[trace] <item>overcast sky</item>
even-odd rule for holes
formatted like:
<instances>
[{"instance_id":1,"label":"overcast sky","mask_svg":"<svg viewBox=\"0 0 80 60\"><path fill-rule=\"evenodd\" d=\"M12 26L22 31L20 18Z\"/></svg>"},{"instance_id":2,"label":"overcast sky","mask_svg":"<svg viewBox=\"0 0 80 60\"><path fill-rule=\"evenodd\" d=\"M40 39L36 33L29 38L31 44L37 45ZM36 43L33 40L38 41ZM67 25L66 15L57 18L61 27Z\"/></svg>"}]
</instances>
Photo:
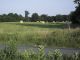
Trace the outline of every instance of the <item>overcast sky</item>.
<instances>
[{"instance_id":1,"label":"overcast sky","mask_svg":"<svg viewBox=\"0 0 80 60\"><path fill-rule=\"evenodd\" d=\"M25 10L29 11L30 15L33 13L35 13L35 12L39 14L39 15L44 14L50 15L50 16L58 14L69 14L70 12L75 10L75 6L73 0L0 0L0 14L2 14L6 13L7 14L13 12L11 13L15 13L22 14L24 17L24 12Z\"/></svg>"}]
</instances>

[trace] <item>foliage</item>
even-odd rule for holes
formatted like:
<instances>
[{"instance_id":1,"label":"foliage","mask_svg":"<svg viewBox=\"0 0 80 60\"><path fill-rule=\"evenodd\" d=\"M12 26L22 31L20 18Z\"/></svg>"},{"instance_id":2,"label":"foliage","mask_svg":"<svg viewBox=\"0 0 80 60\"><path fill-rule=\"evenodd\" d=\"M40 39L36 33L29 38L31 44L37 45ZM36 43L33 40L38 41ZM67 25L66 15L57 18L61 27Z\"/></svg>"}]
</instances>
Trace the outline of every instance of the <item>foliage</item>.
<instances>
[{"instance_id":1,"label":"foliage","mask_svg":"<svg viewBox=\"0 0 80 60\"><path fill-rule=\"evenodd\" d=\"M39 46L38 51L39 49L38 56L38 60L45 60L45 55L44 46L40 45Z\"/></svg>"},{"instance_id":2,"label":"foliage","mask_svg":"<svg viewBox=\"0 0 80 60\"><path fill-rule=\"evenodd\" d=\"M25 19L21 16L23 15L19 15L15 13L14 14L12 13L8 13L10 14L6 14L0 15L0 22L20 22L18 21Z\"/></svg>"},{"instance_id":3,"label":"foliage","mask_svg":"<svg viewBox=\"0 0 80 60\"><path fill-rule=\"evenodd\" d=\"M54 54L54 60L60 60L62 56L62 52L61 54L60 50L57 49L55 50L53 56Z\"/></svg>"},{"instance_id":4,"label":"foliage","mask_svg":"<svg viewBox=\"0 0 80 60\"><path fill-rule=\"evenodd\" d=\"M80 0L74 0L75 3L80 4Z\"/></svg>"},{"instance_id":5,"label":"foliage","mask_svg":"<svg viewBox=\"0 0 80 60\"><path fill-rule=\"evenodd\" d=\"M44 46L40 45L38 50L39 51L35 53L33 50L34 49L29 49L24 52L18 52L18 51L17 49L15 53L12 47L11 49L11 46L8 47L9 49L8 50L4 49L0 50L0 60L79 60L80 59L79 52L78 54L76 53L72 55L68 55L70 56L62 54L60 51L61 50L56 49L56 50L52 52L50 51L49 53L45 54ZM5 51L6 51L6 52L5 53ZM7 48L7 47L6 47L6 48Z\"/></svg>"},{"instance_id":6,"label":"foliage","mask_svg":"<svg viewBox=\"0 0 80 60\"><path fill-rule=\"evenodd\" d=\"M38 21L39 17L37 13L33 13L31 19L32 22L34 22Z\"/></svg>"},{"instance_id":7,"label":"foliage","mask_svg":"<svg viewBox=\"0 0 80 60\"><path fill-rule=\"evenodd\" d=\"M0 51L0 52L2 56L0 56L0 59L3 60L3 59L6 60L16 60L17 52L17 48L15 47L15 43L11 41L10 41L8 46L6 47L5 48L5 49ZM3 58L2 59L2 57L3 57Z\"/></svg>"},{"instance_id":8,"label":"foliage","mask_svg":"<svg viewBox=\"0 0 80 60\"><path fill-rule=\"evenodd\" d=\"M79 5L76 6L76 10L75 11L71 13L70 18L73 24L75 24L80 25L80 0L75 0L74 2Z\"/></svg>"},{"instance_id":9,"label":"foliage","mask_svg":"<svg viewBox=\"0 0 80 60\"><path fill-rule=\"evenodd\" d=\"M25 11L25 17L21 16L23 15L18 15L17 13L13 13L5 14L0 15L0 22L20 22L18 21L22 20L26 22L35 22L39 21L40 23L40 21L51 22L55 21L56 22L61 22L59 21L63 22L61 21L67 21L68 19L68 15L61 15L61 14L54 16L49 16L45 14L43 14L39 16L38 13L33 13L31 17L27 16L29 15L29 12L27 11Z\"/></svg>"},{"instance_id":10,"label":"foliage","mask_svg":"<svg viewBox=\"0 0 80 60\"><path fill-rule=\"evenodd\" d=\"M24 21L30 22L29 21L29 16L28 18L29 12L27 11L25 11L25 16Z\"/></svg>"}]
</instances>

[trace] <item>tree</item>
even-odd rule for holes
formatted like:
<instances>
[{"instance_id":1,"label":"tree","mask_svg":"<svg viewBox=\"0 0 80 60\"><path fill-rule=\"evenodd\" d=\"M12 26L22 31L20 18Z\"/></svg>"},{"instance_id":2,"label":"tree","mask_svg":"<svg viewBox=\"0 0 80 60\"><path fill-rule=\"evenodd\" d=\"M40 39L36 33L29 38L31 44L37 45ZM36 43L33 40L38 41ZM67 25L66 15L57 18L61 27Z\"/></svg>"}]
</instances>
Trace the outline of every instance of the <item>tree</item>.
<instances>
[{"instance_id":1,"label":"tree","mask_svg":"<svg viewBox=\"0 0 80 60\"><path fill-rule=\"evenodd\" d=\"M53 22L54 20L54 16L48 16L47 19L48 22Z\"/></svg>"},{"instance_id":2,"label":"tree","mask_svg":"<svg viewBox=\"0 0 80 60\"><path fill-rule=\"evenodd\" d=\"M1 15L1 19L0 17L1 21L1 22L5 22L7 19L7 14L5 14Z\"/></svg>"},{"instance_id":3,"label":"tree","mask_svg":"<svg viewBox=\"0 0 80 60\"><path fill-rule=\"evenodd\" d=\"M41 20L47 22L48 16L46 14L42 14L41 16Z\"/></svg>"},{"instance_id":4,"label":"tree","mask_svg":"<svg viewBox=\"0 0 80 60\"><path fill-rule=\"evenodd\" d=\"M74 12L71 12L70 17L71 20L73 24L77 24L80 25L80 0L75 0L74 2L77 4L76 9Z\"/></svg>"},{"instance_id":5,"label":"tree","mask_svg":"<svg viewBox=\"0 0 80 60\"><path fill-rule=\"evenodd\" d=\"M56 15L56 21L61 22L62 20L62 15L58 14L60 15Z\"/></svg>"},{"instance_id":6,"label":"tree","mask_svg":"<svg viewBox=\"0 0 80 60\"><path fill-rule=\"evenodd\" d=\"M32 22L35 22L39 20L39 16L38 13L33 13L31 19Z\"/></svg>"},{"instance_id":7,"label":"tree","mask_svg":"<svg viewBox=\"0 0 80 60\"><path fill-rule=\"evenodd\" d=\"M0 15L0 22L19 22L19 21L24 19L25 18L21 15L19 15L16 13L12 14L14 13L8 13L10 14L6 14Z\"/></svg>"},{"instance_id":8,"label":"tree","mask_svg":"<svg viewBox=\"0 0 80 60\"><path fill-rule=\"evenodd\" d=\"M73 1L77 4L80 4L80 0L75 0Z\"/></svg>"},{"instance_id":9,"label":"tree","mask_svg":"<svg viewBox=\"0 0 80 60\"><path fill-rule=\"evenodd\" d=\"M27 11L25 11L25 21L29 22L29 17L28 19L29 12Z\"/></svg>"},{"instance_id":10,"label":"tree","mask_svg":"<svg viewBox=\"0 0 80 60\"><path fill-rule=\"evenodd\" d=\"M70 19L69 15L62 15L62 21L70 21Z\"/></svg>"}]
</instances>

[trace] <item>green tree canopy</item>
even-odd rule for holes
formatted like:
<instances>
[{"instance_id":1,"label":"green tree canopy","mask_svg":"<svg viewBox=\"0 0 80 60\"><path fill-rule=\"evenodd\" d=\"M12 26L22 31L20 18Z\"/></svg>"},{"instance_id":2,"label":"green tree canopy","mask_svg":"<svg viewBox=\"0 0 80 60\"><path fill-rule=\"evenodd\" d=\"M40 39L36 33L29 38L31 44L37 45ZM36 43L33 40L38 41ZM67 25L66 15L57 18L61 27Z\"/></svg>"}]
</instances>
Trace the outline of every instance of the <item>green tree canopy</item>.
<instances>
[{"instance_id":1,"label":"green tree canopy","mask_svg":"<svg viewBox=\"0 0 80 60\"><path fill-rule=\"evenodd\" d=\"M42 14L41 16L41 20L47 22L48 17L47 19L48 16L45 14Z\"/></svg>"},{"instance_id":2,"label":"green tree canopy","mask_svg":"<svg viewBox=\"0 0 80 60\"><path fill-rule=\"evenodd\" d=\"M39 17L38 13L33 13L31 19L32 22L34 22L38 21Z\"/></svg>"},{"instance_id":3,"label":"green tree canopy","mask_svg":"<svg viewBox=\"0 0 80 60\"><path fill-rule=\"evenodd\" d=\"M73 1L77 4L78 4L75 11L71 13L70 18L73 24L77 24L80 25L80 0L77 0Z\"/></svg>"},{"instance_id":4,"label":"green tree canopy","mask_svg":"<svg viewBox=\"0 0 80 60\"><path fill-rule=\"evenodd\" d=\"M16 14L18 13L10 13L8 14L4 14L0 15L0 22L19 22L19 21L24 19L25 18L21 15Z\"/></svg>"}]
</instances>

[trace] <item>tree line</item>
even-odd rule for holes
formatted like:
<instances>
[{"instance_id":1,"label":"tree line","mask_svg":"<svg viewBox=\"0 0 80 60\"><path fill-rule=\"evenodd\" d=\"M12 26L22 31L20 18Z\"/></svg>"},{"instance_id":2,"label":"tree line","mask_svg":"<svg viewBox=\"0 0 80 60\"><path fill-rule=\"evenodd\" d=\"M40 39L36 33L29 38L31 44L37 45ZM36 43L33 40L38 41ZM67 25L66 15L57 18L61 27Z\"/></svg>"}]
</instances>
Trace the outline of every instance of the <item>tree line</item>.
<instances>
[{"instance_id":1,"label":"tree line","mask_svg":"<svg viewBox=\"0 0 80 60\"><path fill-rule=\"evenodd\" d=\"M54 16L49 16L45 14L43 14L39 16L38 13L33 13L30 19L30 21L34 22L39 21L52 22L54 21L57 22L67 21L69 17L68 15L59 15L61 14Z\"/></svg>"},{"instance_id":2,"label":"tree line","mask_svg":"<svg viewBox=\"0 0 80 60\"><path fill-rule=\"evenodd\" d=\"M7 14L4 14L0 15L0 22L17 22L24 19L25 18L21 15L16 14L18 13L11 13Z\"/></svg>"},{"instance_id":3,"label":"tree line","mask_svg":"<svg viewBox=\"0 0 80 60\"><path fill-rule=\"evenodd\" d=\"M0 15L0 22L19 22L20 20L32 22L43 21L47 22L51 22L55 21L56 22L67 21L71 21L73 25L74 24L79 24L80 26L80 0L74 0L74 3L77 4L75 11L72 12L68 15L63 15L59 14L55 16L49 16L45 14L43 14L39 16L38 13L33 13L31 17L28 17L28 14L27 16L26 14L27 17L23 17L22 15L18 15L17 13L13 13L5 14ZM29 15L28 11L27 12Z\"/></svg>"},{"instance_id":4,"label":"tree line","mask_svg":"<svg viewBox=\"0 0 80 60\"><path fill-rule=\"evenodd\" d=\"M28 21L31 22L35 22L40 21L51 22L55 21L56 22L67 21L69 16L67 15L59 15L61 14L54 16L49 16L45 14L43 14L39 16L38 13L33 13L31 17L24 17L21 15L16 14L18 13L11 13L7 14L4 14L0 15L0 22L20 22L18 21L22 20L26 22ZM27 21L27 19L28 19L28 20Z\"/></svg>"}]
</instances>

